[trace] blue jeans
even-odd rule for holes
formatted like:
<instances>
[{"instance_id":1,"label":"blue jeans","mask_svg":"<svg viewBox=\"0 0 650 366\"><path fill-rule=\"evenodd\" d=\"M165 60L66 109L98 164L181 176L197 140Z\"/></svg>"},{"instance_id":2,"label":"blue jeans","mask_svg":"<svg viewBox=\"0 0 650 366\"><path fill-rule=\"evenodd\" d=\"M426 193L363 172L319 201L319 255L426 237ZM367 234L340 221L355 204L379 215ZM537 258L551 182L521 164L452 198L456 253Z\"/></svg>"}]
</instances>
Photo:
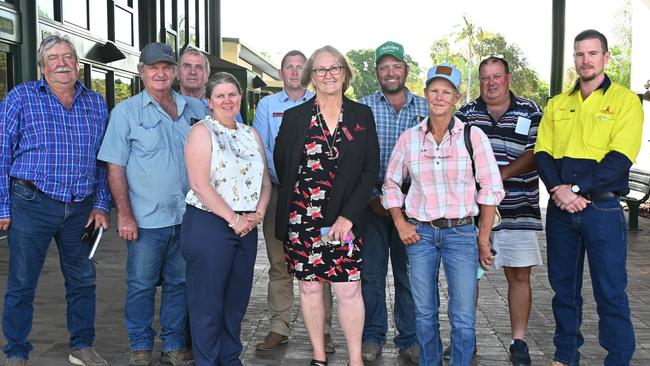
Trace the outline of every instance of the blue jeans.
<instances>
[{"instance_id":1,"label":"blue jeans","mask_svg":"<svg viewBox=\"0 0 650 366\"><path fill-rule=\"evenodd\" d=\"M241 366L242 362L239 358L243 348L240 340L241 326L251 294L257 249L258 230L253 230L243 237L236 235L226 221L210 212L204 211L189 205L183 218L182 231L182 253L187 262L187 285L194 358L197 366L211 366L218 365Z\"/></svg>"},{"instance_id":2,"label":"blue jeans","mask_svg":"<svg viewBox=\"0 0 650 366\"><path fill-rule=\"evenodd\" d=\"M362 274L362 288L365 310L365 320L363 334L363 342L383 345L386 341L386 335L388 328L386 302L386 280L389 254L391 260L395 289L394 320L398 333L394 340L395 345L400 349L405 349L416 344L414 305L408 276L406 250L391 219L387 217L379 217L369 209L366 209L368 221L364 237L364 242L361 249L364 266Z\"/></svg>"},{"instance_id":3,"label":"blue jeans","mask_svg":"<svg viewBox=\"0 0 650 366\"><path fill-rule=\"evenodd\" d=\"M476 315L475 302L477 281L476 276L478 264L478 252L475 228L473 224L444 229L435 228L427 224L417 222L417 230L420 240L415 244L406 246L409 264L409 275L415 306L416 332L420 350L420 358L419 362L420 366L442 365L442 347L439 328L439 312L438 271L442 260L447 280L449 297L448 314L451 326L451 352L450 365L471 365L475 343L475 325Z\"/></svg>"},{"instance_id":4,"label":"blue jeans","mask_svg":"<svg viewBox=\"0 0 650 366\"><path fill-rule=\"evenodd\" d=\"M3 331L7 341L4 351L8 358L28 359L29 353L33 348L27 338L32 328L33 312L33 303L38 280L47 254L50 242L54 237L59 253L60 265L65 281L67 308L67 327L70 334L69 346L73 349L85 348L93 346L95 335L94 325L95 315L95 266L88 258L91 247L80 240L84 228L92 208L92 197L80 202L66 203L54 200L43 194L12 181L10 194L11 210L11 223L8 233L9 255L9 270L3 310Z\"/></svg>"},{"instance_id":5,"label":"blue jeans","mask_svg":"<svg viewBox=\"0 0 650 366\"><path fill-rule=\"evenodd\" d=\"M584 343L580 330L582 319L582 298L581 294L585 253L587 254L594 296L599 317L599 343L608 352L603 365L629 365L635 348L635 338L631 321L628 299L625 291L627 283L626 261L627 253L627 235L625 218L617 197L600 201L594 201L579 213L571 214L558 208L549 200L546 227L548 276L555 294L552 301L553 312L556 324L554 339L556 349L554 359L569 365L578 365L580 360L579 347Z\"/></svg>"},{"instance_id":6,"label":"blue jeans","mask_svg":"<svg viewBox=\"0 0 650 366\"><path fill-rule=\"evenodd\" d=\"M138 228L138 239L134 241L127 241L128 254L127 261L127 290L125 304L125 324L131 346L131 351L144 350L152 350L156 332L151 326L154 318L156 286L159 280L162 279L162 293L160 311L160 318L161 338L163 345L163 351L168 352L186 348L186 335L187 307L185 287L185 262L180 251L180 224L161 228L151 229Z\"/></svg>"}]
</instances>

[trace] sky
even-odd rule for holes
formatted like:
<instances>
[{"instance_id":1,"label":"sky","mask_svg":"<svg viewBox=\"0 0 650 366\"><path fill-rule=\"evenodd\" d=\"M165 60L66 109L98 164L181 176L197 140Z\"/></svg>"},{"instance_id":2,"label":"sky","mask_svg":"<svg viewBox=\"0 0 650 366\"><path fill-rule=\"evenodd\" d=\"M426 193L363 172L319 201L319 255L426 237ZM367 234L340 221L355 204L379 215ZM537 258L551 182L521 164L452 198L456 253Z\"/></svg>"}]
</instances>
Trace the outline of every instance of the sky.
<instances>
[{"instance_id":1,"label":"sky","mask_svg":"<svg viewBox=\"0 0 650 366\"><path fill-rule=\"evenodd\" d=\"M532 68L536 70L543 80L549 81L550 75L552 29L551 28L552 0L463 0L452 2L429 0L331 0L324 2L285 0L225 0L221 2L222 36L237 38L244 44L258 53L265 52L271 55L272 60L277 67L283 55L291 49L299 49L308 56L316 49L329 44L345 53L351 49L368 48L372 49L389 40L401 43L405 47L405 52L415 59L424 71L431 67L430 48L434 41L460 29L464 15L477 26L488 32L503 34L508 42L519 45ZM566 11L565 69L571 65L572 38L583 29L594 28L604 33L610 42L614 42L614 16L625 0L567 0Z\"/></svg>"}]
</instances>

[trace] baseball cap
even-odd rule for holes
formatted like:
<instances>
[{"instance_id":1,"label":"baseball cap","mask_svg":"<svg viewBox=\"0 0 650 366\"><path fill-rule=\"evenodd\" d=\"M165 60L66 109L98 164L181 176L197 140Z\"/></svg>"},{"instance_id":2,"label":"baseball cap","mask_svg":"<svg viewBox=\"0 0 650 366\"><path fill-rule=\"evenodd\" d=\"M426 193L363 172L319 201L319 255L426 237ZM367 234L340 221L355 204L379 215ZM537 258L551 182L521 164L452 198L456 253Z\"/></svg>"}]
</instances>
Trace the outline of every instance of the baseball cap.
<instances>
[{"instance_id":1,"label":"baseball cap","mask_svg":"<svg viewBox=\"0 0 650 366\"><path fill-rule=\"evenodd\" d=\"M146 45L141 51L139 61L147 65L151 65L160 62L167 62L176 65L176 57L174 52L170 46L164 43L154 42Z\"/></svg>"},{"instance_id":2,"label":"baseball cap","mask_svg":"<svg viewBox=\"0 0 650 366\"><path fill-rule=\"evenodd\" d=\"M396 58L401 61L404 61L404 49L402 45L398 43L390 41L388 41L377 47L375 51L375 60L377 65L381 58L386 55L390 55Z\"/></svg>"},{"instance_id":3,"label":"baseball cap","mask_svg":"<svg viewBox=\"0 0 650 366\"><path fill-rule=\"evenodd\" d=\"M428 86L431 81L436 78L443 78L451 82L458 92L459 91L461 80L461 73L456 67L449 63L443 63L438 65L434 66L428 70L425 85Z\"/></svg>"}]
</instances>

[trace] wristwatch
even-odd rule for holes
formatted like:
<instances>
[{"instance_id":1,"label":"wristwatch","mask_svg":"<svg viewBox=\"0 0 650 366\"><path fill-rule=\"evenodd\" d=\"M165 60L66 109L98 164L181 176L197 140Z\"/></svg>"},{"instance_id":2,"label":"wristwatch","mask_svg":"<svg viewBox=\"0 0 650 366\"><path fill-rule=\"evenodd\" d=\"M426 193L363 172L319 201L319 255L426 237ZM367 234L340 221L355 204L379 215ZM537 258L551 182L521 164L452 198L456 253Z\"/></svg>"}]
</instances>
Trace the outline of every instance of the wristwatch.
<instances>
[{"instance_id":1,"label":"wristwatch","mask_svg":"<svg viewBox=\"0 0 650 366\"><path fill-rule=\"evenodd\" d=\"M572 185L571 186L571 191L576 194L578 194L580 191L580 187L578 185L574 184Z\"/></svg>"}]
</instances>

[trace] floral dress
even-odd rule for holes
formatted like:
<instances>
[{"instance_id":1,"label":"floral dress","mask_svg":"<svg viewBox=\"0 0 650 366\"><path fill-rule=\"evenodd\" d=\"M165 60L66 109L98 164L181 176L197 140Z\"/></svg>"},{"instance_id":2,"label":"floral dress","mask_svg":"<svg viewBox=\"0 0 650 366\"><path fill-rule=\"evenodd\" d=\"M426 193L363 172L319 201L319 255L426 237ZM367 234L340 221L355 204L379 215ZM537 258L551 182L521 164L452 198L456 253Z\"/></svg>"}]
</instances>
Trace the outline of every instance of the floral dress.
<instances>
[{"instance_id":1,"label":"floral dress","mask_svg":"<svg viewBox=\"0 0 650 366\"><path fill-rule=\"evenodd\" d=\"M301 157L298 174L289 209L288 236L284 243L285 257L289 272L299 280L329 282L342 282L359 281L361 277L362 262L359 247L362 241L360 238L354 238L350 244L334 245L325 245L321 240L321 229L324 225L324 214L337 170L338 154L337 147L342 139L338 125L332 134L327 127L316 102Z\"/></svg>"}]
</instances>

